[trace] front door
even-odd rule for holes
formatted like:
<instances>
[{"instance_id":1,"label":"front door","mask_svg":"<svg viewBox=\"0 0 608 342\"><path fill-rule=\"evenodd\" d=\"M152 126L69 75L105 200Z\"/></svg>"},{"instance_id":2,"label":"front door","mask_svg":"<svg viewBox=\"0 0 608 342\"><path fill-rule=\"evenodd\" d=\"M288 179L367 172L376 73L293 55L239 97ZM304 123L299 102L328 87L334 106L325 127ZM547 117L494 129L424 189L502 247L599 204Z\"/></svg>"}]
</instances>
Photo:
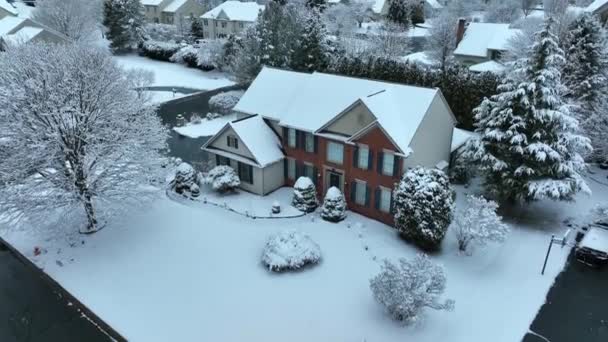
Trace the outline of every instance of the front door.
<instances>
[{"instance_id":1,"label":"front door","mask_svg":"<svg viewBox=\"0 0 608 342\"><path fill-rule=\"evenodd\" d=\"M339 172L333 171L328 170L326 173L326 178L327 182L326 187L326 192L331 186L336 187L342 191L343 193L343 174Z\"/></svg>"}]
</instances>

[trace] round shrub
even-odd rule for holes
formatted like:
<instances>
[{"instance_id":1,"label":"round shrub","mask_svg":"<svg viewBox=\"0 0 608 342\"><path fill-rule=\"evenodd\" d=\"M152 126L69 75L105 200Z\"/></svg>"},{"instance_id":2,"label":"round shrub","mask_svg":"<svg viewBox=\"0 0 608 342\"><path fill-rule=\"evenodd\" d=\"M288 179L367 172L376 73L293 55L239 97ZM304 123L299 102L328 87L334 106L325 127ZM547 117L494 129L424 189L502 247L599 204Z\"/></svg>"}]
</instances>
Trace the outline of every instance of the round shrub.
<instances>
[{"instance_id":1,"label":"round shrub","mask_svg":"<svg viewBox=\"0 0 608 342\"><path fill-rule=\"evenodd\" d=\"M294 186L294 193L293 197L292 204L295 208L303 212L309 213L315 211L318 206L318 203L316 193L316 188L314 184L310 178L306 177L299 177Z\"/></svg>"},{"instance_id":2,"label":"round shrub","mask_svg":"<svg viewBox=\"0 0 608 342\"><path fill-rule=\"evenodd\" d=\"M262 254L262 262L269 270L277 272L288 270L297 270L308 264L317 264L321 259L321 251L319 245L316 243L307 235L295 230L283 231L271 236L267 241Z\"/></svg>"},{"instance_id":3,"label":"round shrub","mask_svg":"<svg viewBox=\"0 0 608 342\"><path fill-rule=\"evenodd\" d=\"M213 168L208 174L207 178L213 189L221 193L233 191L240 186L240 180L234 169L228 166L224 165L220 165Z\"/></svg>"},{"instance_id":4,"label":"round shrub","mask_svg":"<svg viewBox=\"0 0 608 342\"><path fill-rule=\"evenodd\" d=\"M327 192L322 207L321 216L324 220L332 222L338 222L344 220L346 216L346 202L344 197L342 193L339 189L335 187L331 187Z\"/></svg>"}]
</instances>

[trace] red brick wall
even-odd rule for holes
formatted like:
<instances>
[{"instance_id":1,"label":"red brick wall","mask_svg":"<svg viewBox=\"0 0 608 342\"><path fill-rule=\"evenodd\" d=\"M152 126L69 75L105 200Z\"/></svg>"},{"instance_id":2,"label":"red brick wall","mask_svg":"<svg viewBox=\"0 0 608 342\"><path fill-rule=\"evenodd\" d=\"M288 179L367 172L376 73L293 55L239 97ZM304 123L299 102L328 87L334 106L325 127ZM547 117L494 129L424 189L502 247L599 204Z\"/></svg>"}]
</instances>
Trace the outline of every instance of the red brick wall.
<instances>
[{"instance_id":1,"label":"red brick wall","mask_svg":"<svg viewBox=\"0 0 608 342\"><path fill-rule=\"evenodd\" d=\"M299 162L306 162L315 165L319 173L317 185L317 192L320 200L322 200L327 189L325 189L325 181L324 167L334 168L344 172L344 194L348 204L349 209L356 212L389 225L393 225L393 216L389 213L384 213L374 207L375 199L375 189L380 186L392 189L399 178L380 174L377 170L377 160L379 153L385 149L395 151L396 149L391 142L380 129L375 128L357 140L357 142L368 146L373 153L373 160L369 170L365 170L359 169L353 166L353 161L355 146L348 144L344 144L344 165L337 165L327 161L327 142L331 140L323 137L318 137L318 153L308 153L303 150L291 148L285 143L284 146L286 156L295 159ZM368 207L359 205L350 200L351 196L351 183L356 179L366 181L370 191L370 204ZM399 165L399 170L398 174L401 174L402 163L400 158ZM286 180L288 186L293 186L293 181Z\"/></svg>"}]
</instances>

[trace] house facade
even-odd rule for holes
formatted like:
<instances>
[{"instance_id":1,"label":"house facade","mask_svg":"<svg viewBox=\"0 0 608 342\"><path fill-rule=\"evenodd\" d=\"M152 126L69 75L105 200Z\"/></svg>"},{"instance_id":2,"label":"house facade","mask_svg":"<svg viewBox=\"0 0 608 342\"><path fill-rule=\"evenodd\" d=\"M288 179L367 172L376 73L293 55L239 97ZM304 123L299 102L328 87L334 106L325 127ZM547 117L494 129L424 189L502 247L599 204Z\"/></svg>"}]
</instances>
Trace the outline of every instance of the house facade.
<instances>
[{"instance_id":1,"label":"house facade","mask_svg":"<svg viewBox=\"0 0 608 342\"><path fill-rule=\"evenodd\" d=\"M204 38L214 39L223 38L237 34L243 30L248 25L256 21L259 14L264 10L264 6L253 2L226 1L201 16L203 24L203 32Z\"/></svg>"},{"instance_id":2,"label":"house facade","mask_svg":"<svg viewBox=\"0 0 608 342\"><path fill-rule=\"evenodd\" d=\"M474 22L467 25L466 20L460 19L456 32L457 38L457 46L453 54L456 60L465 65L478 70L494 66L494 64L499 63L502 56L508 49L510 40L521 32L521 30L510 28L509 24L487 23L478 23ZM494 62L486 65L477 65L491 61Z\"/></svg>"},{"instance_id":3,"label":"house facade","mask_svg":"<svg viewBox=\"0 0 608 342\"><path fill-rule=\"evenodd\" d=\"M439 89L422 88L318 73L309 74L264 68L235 107L240 119L230 124L208 141L203 148L217 164L229 164L241 175L245 175L244 189L263 195L283 186L292 186L300 176L309 177L316 186L320 201L330 187L335 186L344 193L349 209L388 224L393 224L392 205L392 190L406 169L420 165L427 167L445 167L450 159L454 129L456 121ZM250 126L245 133L226 133L235 125L245 125L248 121ZM253 171L243 165L252 160Z\"/></svg>"},{"instance_id":4,"label":"house facade","mask_svg":"<svg viewBox=\"0 0 608 342\"><path fill-rule=\"evenodd\" d=\"M158 23L182 26L188 25L187 24L188 19L200 16L204 12L204 8L195 0L141 0L141 2L144 7L144 12L147 22L152 23Z\"/></svg>"}]
</instances>

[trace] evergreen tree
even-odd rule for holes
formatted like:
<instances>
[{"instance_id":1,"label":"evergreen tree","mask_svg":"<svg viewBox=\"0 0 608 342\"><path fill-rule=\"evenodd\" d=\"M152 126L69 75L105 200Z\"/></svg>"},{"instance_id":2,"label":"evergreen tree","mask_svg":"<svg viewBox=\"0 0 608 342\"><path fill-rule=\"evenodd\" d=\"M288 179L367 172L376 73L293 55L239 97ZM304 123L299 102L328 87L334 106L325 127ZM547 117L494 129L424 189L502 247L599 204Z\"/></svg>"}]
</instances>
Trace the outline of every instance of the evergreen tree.
<instances>
[{"instance_id":1,"label":"evergreen tree","mask_svg":"<svg viewBox=\"0 0 608 342\"><path fill-rule=\"evenodd\" d=\"M306 177L299 177L294 186L294 195L292 201L292 205L297 209L304 212L309 213L314 211L318 207L318 203L316 195L316 188L314 184L310 178Z\"/></svg>"},{"instance_id":2,"label":"evergreen tree","mask_svg":"<svg viewBox=\"0 0 608 342\"><path fill-rule=\"evenodd\" d=\"M103 24L106 28L106 36L110 42L110 46L113 51L118 52L127 51L135 47L142 39L144 35L144 8L139 0L106 0L104 3L104 13Z\"/></svg>"},{"instance_id":3,"label":"evergreen tree","mask_svg":"<svg viewBox=\"0 0 608 342\"><path fill-rule=\"evenodd\" d=\"M316 10L312 10L299 17L299 26L302 30L299 42L292 50L292 55L289 62L290 68L297 71L321 71L325 70L329 62L328 52L329 48L326 41L327 33L319 14Z\"/></svg>"},{"instance_id":4,"label":"evergreen tree","mask_svg":"<svg viewBox=\"0 0 608 342\"><path fill-rule=\"evenodd\" d=\"M332 222L338 222L344 220L346 216L346 202L344 197L342 193L339 189L335 187L331 187L327 192L323 204L322 208L321 217L325 220Z\"/></svg>"},{"instance_id":5,"label":"evergreen tree","mask_svg":"<svg viewBox=\"0 0 608 342\"><path fill-rule=\"evenodd\" d=\"M193 17L191 21L190 34L193 40L202 39L204 38L203 25L202 20L198 17Z\"/></svg>"},{"instance_id":6,"label":"evergreen tree","mask_svg":"<svg viewBox=\"0 0 608 342\"><path fill-rule=\"evenodd\" d=\"M316 10L320 12L323 12L327 7L327 0L306 0L306 6L311 9Z\"/></svg>"},{"instance_id":7,"label":"evergreen tree","mask_svg":"<svg viewBox=\"0 0 608 342\"><path fill-rule=\"evenodd\" d=\"M387 14L387 18L391 21L405 26L409 26L410 22L411 11L411 7L409 5L408 0L389 0L389 6Z\"/></svg>"},{"instance_id":8,"label":"evergreen tree","mask_svg":"<svg viewBox=\"0 0 608 342\"><path fill-rule=\"evenodd\" d=\"M499 93L484 101L475 111L476 124L480 138L472 142L469 156L480 163L481 170L485 173L487 189L502 200L524 200L528 201L546 198L557 200L571 200L576 193L582 190L588 191L588 187L579 174L584 168L585 164L579 152L590 148L588 139L576 134L578 123L570 114L563 100L560 69L565 61L562 50L557 46L556 36L551 32L553 21L550 17L541 31L536 34L529 56L517 62L514 71L509 74L498 88Z\"/></svg>"}]
</instances>

